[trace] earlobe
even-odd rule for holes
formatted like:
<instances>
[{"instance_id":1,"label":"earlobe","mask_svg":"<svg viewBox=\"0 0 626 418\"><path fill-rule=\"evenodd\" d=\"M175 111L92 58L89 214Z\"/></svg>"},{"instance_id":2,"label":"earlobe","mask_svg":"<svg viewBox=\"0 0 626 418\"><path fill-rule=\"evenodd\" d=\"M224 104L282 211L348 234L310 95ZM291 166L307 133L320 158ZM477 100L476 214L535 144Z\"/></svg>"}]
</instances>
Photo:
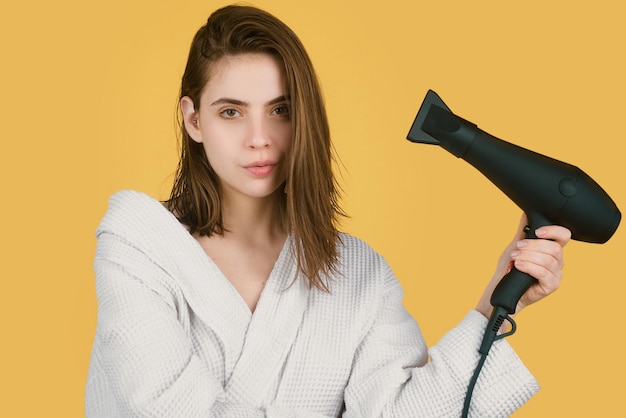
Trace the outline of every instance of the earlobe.
<instances>
[{"instance_id":1,"label":"earlobe","mask_svg":"<svg viewBox=\"0 0 626 418\"><path fill-rule=\"evenodd\" d=\"M180 107L182 112L184 127L188 134L194 141L198 143L202 143L202 138L201 133L199 127L198 114L195 110L195 107L193 101L187 95L181 99L180 103Z\"/></svg>"}]
</instances>

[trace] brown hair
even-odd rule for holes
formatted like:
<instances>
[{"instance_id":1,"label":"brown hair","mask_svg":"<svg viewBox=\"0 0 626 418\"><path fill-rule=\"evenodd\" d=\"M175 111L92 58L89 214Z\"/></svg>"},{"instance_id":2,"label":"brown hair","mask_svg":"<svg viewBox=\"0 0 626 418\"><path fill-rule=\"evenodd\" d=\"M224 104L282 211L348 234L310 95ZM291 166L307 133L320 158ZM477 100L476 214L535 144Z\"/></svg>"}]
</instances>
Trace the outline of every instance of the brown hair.
<instances>
[{"instance_id":1,"label":"brown hair","mask_svg":"<svg viewBox=\"0 0 626 418\"><path fill-rule=\"evenodd\" d=\"M279 216L294 238L294 251L299 272L303 273L311 285L323 290L328 290L327 277L337 270L339 237L337 228L338 218L345 215L338 205L339 195L338 186L332 171L333 154L327 117L320 87L311 62L301 42L292 30L271 14L250 6L227 6L214 12L196 34L193 39L181 85L180 98L187 96L194 102L195 110L199 110L201 93L210 76L211 65L224 57L248 53L265 53L277 58L284 68L284 81L291 104L292 137L291 150L288 156L288 172L285 187L286 193L280 193ZM224 234L221 203L217 177L209 163L202 145L193 141L185 129L179 111L179 125L181 137L181 154L171 195L166 204L191 231L201 235Z\"/></svg>"}]
</instances>

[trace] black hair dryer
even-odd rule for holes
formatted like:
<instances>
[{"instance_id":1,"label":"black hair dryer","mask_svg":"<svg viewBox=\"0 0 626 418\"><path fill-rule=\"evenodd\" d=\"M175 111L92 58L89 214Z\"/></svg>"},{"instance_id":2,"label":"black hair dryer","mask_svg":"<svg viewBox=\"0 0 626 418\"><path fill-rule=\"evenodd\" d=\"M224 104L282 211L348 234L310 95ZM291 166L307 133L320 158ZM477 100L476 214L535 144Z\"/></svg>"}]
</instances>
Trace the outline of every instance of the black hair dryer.
<instances>
[{"instance_id":1,"label":"black hair dryer","mask_svg":"<svg viewBox=\"0 0 626 418\"><path fill-rule=\"evenodd\" d=\"M527 238L536 238L534 232L537 227L553 224L564 226L572 232L572 239L594 243L604 243L614 234L621 220L621 214L614 202L600 186L579 168L534 152L499 139L479 129L476 125L453 114L436 93L429 90L420 108L407 137L412 142L438 145L477 168L524 211L528 219L528 225L525 229ZM514 313L518 300L536 280L514 268L499 284L492 294L491 300L492 306L504 308L508 313Z\"/></svg>"}]
</instances>

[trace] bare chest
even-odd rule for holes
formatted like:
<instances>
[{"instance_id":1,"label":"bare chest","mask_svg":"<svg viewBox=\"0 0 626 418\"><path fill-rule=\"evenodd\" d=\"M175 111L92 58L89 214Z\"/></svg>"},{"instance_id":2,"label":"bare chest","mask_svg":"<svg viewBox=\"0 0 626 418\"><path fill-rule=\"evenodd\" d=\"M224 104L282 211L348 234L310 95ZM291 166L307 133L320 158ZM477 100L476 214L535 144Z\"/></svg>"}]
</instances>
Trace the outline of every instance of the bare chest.
<instances>
[{"instance_id":1,"label":"bare chest","mask_svg":"<svg viewBox=\"0 0 626 418\"><path fill-rule=\"evenodd\" d=\"M267 281L273 270L281 250L282 246L263 245L257 246L236 245L222 240L200 239L199 242L206 253L236 290L253 313Z\"/></svg>"}]
</instances>

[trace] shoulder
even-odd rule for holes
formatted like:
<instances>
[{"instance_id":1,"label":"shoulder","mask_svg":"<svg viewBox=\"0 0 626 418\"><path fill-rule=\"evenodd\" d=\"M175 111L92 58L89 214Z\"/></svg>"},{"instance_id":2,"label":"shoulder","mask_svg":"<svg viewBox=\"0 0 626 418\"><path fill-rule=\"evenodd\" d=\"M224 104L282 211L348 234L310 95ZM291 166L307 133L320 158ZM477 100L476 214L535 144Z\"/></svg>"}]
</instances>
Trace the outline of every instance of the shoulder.
<instances>
[{"instance_id":1,"label":"shoulder","mask_svg":"<svg viewBox=\"0 0 626 418\"><path fill-rule=\"evenodd\" d=\"M98 227L98 234L102 232L114 232L121 229L126 229L146 223L161 222L169 222L175 219L173 215L157 200L146 194L141 192L130 190L126 190L115 193L108 199L108 208L103 218Z\"/></svg>"},{"instance_id":2,"label":"shoulder","mask_svg":"<svg viewBox=\"0 0 626 418\"><path fill-rule=\"evenodd\" d=\"M147 215L154 217L165 217L169 212L159 201L144 193L133 190L123 190L113 194L109 198L107 210L97 230L105 230L113 227L117 224L123 221L137 221Z\"/></svg>"},{"instance_id":3,"label":"shoulder","mask_svg":"<svg viewBox=\"0 0 626 418\"><path fill-rule=\"evenodd\" d=\"M165 208L161 202L143 193L129 190L125 190L113 194L108 200L108 208L97 229L96 234L100 246L103 241L122 243L127 246L139 249L143 252L155 255L167 256L181 252L188 252L193 246L195 241L184 227L169 210Z\"/></svg>"},{"instance_id":4,"label":"shoulder","mask_svg":"<svg viewBox=\"0 0 626 418\"><path fill-rule=\"evenodd\" d=\"M399 312L403 311L402 302L403 293L400 284L383 256L362 239L348 234L342 233L338 244L339 260L337 273L329 283L330 292L313 292L310 308L320 316L315 316L311 312L310 317L320 318L321 323L326 320L333 321L340 317L344 318L341 324L350 323L349 328L355 338L349 341L360 340L365 335L377 319L381 309Z\"/></svg>"},{"instance_id":5,"label":"shoulder","mask_svg":"<svg viewBox=\"0 0 626 418\"><path fill-rule=\"evenodd\" d=\"M338 282L350 287L355 286L362 290L367 290L375 293L379 292L387 285L389 281L395 282L396 279L390 267L383 256L362 239L349 234L342 233L339 237L340 241L338 245L340 278L339 277Z\"/></svg>"},{"instance_id":6,"label":"shoulder","mask_svg":"<svg viewBox=\"0 0 626 418\"><path fill-rule=\"evenodd\" d=\"M385 266L387 265L383 257L366 242L359 238L349 234L341 233L339 237L338 249L342 263L351 265L355 264L364 267L369 267L370 269L375 266Z\"/></svg>"},{"instance_id":7,"label":"shoulder","mask_svg":"<svg viewBox=\"0 0 626 418\"><path fill-rule=\"evenodd\" d=\"M356 236L343 232L339 233L340 243L340 247L348 249L358 250L365 251L374 251L372 247L366 242L360 238Z\"/></svg>"}]
</instances>

